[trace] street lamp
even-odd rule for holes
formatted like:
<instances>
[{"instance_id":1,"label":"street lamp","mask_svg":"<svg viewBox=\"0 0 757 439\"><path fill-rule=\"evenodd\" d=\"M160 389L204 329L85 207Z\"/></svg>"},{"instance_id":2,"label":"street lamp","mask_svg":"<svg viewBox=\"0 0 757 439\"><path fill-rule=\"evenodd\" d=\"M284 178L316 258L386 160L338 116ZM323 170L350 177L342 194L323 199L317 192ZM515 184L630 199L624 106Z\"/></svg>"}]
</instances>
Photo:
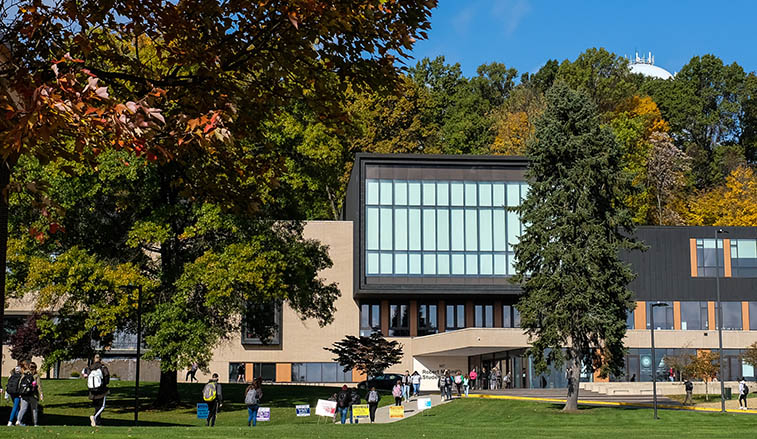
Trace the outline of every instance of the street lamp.
<instances>
[{"instance_id":1,"label":"street lamp","mask_svg":"<svg viewBox=\"0 0 757 439\"><path fill-rule=\"evenodd\" d=\"M142 332L141 323L141 308L142 286L140 285L135 286L130 284L122 288L128 291L137 290L137 335L136 358L136 367L135 390L135 399L134 420L135 426L138 425L139 403L140 366L141 350L141 336Z\"/></svg>"},{"instance_id":2,"label":"street lamp","mask_svg":"<svg viewBox=\"0 0 757 439\"><path fill-rule=\"evenodd\" d=\"M728 232L722 229L717 229L715 235L715 248L716 284L717 306L717 324L719 343L719 376L721 396L721 412L725 413L725 394L723 365L724 361L723 352L722 329L723 324L722 313L722 307L720 293L719 278L720 280L719 271L719 256L718 245L719 235Z\"/></svg>"},{"instance_id":3,"label":"street lamp","mask_svg":"<svg viewBox=\"0 0 757 439\"><path fill-rule=\"evenodd\" d=\"M658 419L657 410L657 400L656 381L657 365L655 355L654 332L655 327L654 318L654 308L661 307L665 307L670 306L666 303L659 302L650 305L651 341L652 368L653 390L653 397L654 419Z\"/></svg>"}]
</instances>

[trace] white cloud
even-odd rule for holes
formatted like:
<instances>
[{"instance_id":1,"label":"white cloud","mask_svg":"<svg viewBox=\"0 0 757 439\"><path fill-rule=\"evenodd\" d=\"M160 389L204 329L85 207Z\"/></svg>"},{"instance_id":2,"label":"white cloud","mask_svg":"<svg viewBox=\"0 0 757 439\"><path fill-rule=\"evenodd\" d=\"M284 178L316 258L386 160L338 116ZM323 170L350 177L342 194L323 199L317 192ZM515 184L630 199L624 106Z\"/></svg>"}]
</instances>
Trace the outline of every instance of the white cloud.
<instances>
[{"instance_id":1,"label":"white cloud","mask_svg":"<svg viewBox=\"0 0 757 439\"><path fill-rule=\"evenodd\" d=\"M502 0L495 3L495 4L492 8L492 16L502 21L505 35L509 37L515 32L523 19L531 10L531 6L528 0Z\"/></svg>"}]
</instances>

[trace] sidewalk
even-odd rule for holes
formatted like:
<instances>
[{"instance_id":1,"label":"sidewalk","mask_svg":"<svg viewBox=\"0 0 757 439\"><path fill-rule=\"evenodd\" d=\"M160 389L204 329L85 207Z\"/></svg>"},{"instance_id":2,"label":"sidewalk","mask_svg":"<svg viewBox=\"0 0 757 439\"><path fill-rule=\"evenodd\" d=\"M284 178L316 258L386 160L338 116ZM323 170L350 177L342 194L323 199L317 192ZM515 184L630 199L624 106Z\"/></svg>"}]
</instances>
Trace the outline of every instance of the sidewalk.
<instances>
[{"instance_id":1,"label":"sidewalk","mask_svg":"<svg viewBox=\"0 0 757 439\"><path fill-rule=\"evenodd\" d=\"M419 397L414 397L403 403L404 408L404 418L390 418L390 406L378 407L376 414L375 423L390 423L402 420L420 413L418 409L417 401ZM421 395L420 398L431 398L432 408L439 405L448 403L451 401L443 401L438 392L434 393L435 394ZM454 398L457 399L456 395Z\"/></svg>"}]
</instances>

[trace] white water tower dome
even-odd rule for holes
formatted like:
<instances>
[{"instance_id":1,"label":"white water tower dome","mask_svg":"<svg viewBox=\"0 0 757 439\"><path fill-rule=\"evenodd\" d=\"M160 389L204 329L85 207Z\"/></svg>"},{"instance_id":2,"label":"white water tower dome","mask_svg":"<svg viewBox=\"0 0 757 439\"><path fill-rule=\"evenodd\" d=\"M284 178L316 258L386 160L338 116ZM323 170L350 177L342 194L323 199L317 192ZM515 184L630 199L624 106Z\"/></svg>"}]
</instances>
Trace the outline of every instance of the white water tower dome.
<instances>
[{"instance_id":1,"label":"white water tower dome","mask_svg":"<svg viewBox=\"0 0 757 439\"><path fill-rule=\"evenodd\" d=\"M673 78L672 74L666 70L660 67L654 65L654 57L650 52L648 58L640 57L637 52L634 60L630 65L630 72L636 74L641 74L645 76L664 80Z\"/></svg>"}]
</instances>

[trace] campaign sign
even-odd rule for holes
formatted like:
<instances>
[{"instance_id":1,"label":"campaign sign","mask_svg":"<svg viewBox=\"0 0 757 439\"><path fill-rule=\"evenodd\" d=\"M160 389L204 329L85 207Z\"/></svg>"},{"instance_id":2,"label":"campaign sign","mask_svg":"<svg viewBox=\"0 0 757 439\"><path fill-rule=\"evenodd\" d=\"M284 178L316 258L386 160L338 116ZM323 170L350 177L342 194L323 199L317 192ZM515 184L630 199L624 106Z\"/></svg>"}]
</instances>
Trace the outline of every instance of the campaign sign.
<instances>
[{"instance_id":1,"label":"campaign sign","mask_svg":"<svg viewBox=\"0 0 757 439\"><path fill-rule=\"evenodd\" d=\"M353 416L356 418L368 418L369 416L369 407L366 403L361 405L354 405L352 406L353 410Z\"/></svg>"},{"instance_id":2,"label":"campaign sign","mask_svg":"<svg viewBox=\"0 0 757 439\"><path fill-rule=\"evenodd\" d=\"M307 417L311 415L310 408L310 406L306 404L307 405L297 405L295 406L296 410L296 416L301 417Z\"/></svg>"},{"instance_id":3,"label":"campaign sign","mask_svg":"<svg viewBox=\"0 0 757 439\"><path fill-rule=\"evenodd\" d=\"M390 418L404 418L404 406L391 406L390 409Z\"/></svg>"},{"instance_id":4,"label":"campaign sign","mask_svg":"<svg viewBox=\"0 0 757 439\"><path fill-rule=\"evenodd\" d=\"M260 407L258 410L257 416L256 420L259 422L264 421L270 421L270 417L271 413L270 412L270 408L266 408Z\"/></svg>"},{"instance_id":5,"label":"campaign sign","mask_svg":"<svg viewBox=\"0 0 757 439\"><path fill-rule=\"evenodd\" d=\"M418 406L418 410L421 411L432 408L431 407L431 399L429 398L419 398L417 401Z\"/></svg>"},{"instance_id":6,"label":"campaign sign","mask_svg":"<svg viewBox=\"0 0 757 439\"><path fill-rule=\"evenodd\" d=\"M334 417L336 410L336 401L331 401L319 399L317 403L316 410L316 416Z\"/></svg>"},{"instance_id":7,"label":"campaign sign","mask_svg":"<svg viewBox=\"0 0 757 439\"><path fill-rule=\"evenodd\" d=\"M207 403L198 403L197 406L197 418L200 419L208 419L209 413L209 408Z\"/></svg>"}]
</instances>

